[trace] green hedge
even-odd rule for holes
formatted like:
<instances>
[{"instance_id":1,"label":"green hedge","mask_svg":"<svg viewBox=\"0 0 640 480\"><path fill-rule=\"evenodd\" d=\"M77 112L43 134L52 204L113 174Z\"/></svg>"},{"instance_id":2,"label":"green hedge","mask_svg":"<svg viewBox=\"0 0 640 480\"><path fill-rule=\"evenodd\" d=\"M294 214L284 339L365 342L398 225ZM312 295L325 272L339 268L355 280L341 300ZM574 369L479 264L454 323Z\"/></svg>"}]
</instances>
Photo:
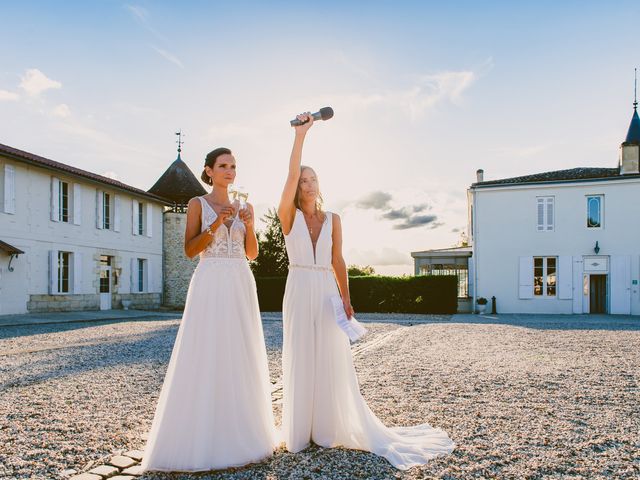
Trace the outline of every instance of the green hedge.
<instances>
[{"instance_id":1,"label":"green hedge","mask_svg":"<svg viewBox=\"0 0 640 480\"><path fill-rule=\"evenodd\" d=\"M350 292L352 304L356 312L403 313L455 313L457 309L457 276L425 276L403 277L373 276L349 277ZM256 280L261 311L281 311L286 279L285 277L263 277Z\"/></svg>"}]
</instances>

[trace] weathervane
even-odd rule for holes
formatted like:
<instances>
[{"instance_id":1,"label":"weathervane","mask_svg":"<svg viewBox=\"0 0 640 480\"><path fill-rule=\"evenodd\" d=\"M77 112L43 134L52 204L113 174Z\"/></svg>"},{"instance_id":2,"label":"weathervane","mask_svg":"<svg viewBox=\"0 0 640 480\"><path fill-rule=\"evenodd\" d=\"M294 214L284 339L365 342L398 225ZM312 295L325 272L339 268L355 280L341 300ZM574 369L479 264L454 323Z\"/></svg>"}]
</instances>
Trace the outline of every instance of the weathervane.
<instances>
[{"instance_id":1,"label":"weathervane","mask_svg":"<svg viewBox=\"0 0 640 480\"><path fill-rule=\"evenodd\" d=\"M174 134L178 136L178 140L176 140L176 142L178 145L178 150L177 148L178 154L178 156L180 156L181 150L181 146L184 142L182 139L183 135L184 136L186 135L180 130Z\"/></svg>"},{"instance_id":2,"label":"weathervane","mask_svg":"<svg viewBox=\"0 0 640 480\"><path fill-rule=\"evenodd\" d=\"M634 104L633 102L634 109L636 109L638 104L637 99L637 68L634 68Z\"/></svg>"}]
</instances>

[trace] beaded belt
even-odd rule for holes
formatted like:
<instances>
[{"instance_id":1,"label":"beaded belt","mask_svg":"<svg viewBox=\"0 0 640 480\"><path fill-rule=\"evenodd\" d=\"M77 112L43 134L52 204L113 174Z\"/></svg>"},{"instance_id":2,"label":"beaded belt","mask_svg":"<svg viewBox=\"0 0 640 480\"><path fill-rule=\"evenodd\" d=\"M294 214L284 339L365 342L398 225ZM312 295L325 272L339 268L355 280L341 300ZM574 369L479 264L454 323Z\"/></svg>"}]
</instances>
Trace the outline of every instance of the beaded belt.
<instances>
[{"instance_id":1,"label":"beaded belt","mask_svg":"<svg viewBox=\"0 0 640 480\"><path fill-rule=\"evenodd\" d=\"M304 269L320 271L324 271L331 272L333 271L331 266L329 265L319 265L311 264L307 265L299 264L289 264L289 269L293 269L291 268L298 269Z\"/></svg>"}]
</instances>

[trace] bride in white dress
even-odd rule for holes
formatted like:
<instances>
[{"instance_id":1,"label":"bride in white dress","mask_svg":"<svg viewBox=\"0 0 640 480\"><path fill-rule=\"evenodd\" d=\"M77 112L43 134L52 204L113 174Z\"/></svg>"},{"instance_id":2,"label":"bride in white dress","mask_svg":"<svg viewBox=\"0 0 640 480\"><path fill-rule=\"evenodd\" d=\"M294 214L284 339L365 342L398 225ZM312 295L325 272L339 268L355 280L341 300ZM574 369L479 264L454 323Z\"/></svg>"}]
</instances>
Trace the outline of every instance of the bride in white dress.
<instances>
[{"instance_id":1,"label":"bride in white dress","mask_svg":"<svg viewBox=\"0 0 640 480\"><path fill-rule=\"evenodd\" d=\"M331 297L340 294L347 317L353 316L348 287L347 271L342 254L342 229L339 215L322 211L318 180L313 169L301 165L302 147L306 133L313 123L313 118L307 113L296 117L305 123L296 129L288 176L278 210L285 239L290 265L283 304L283 407L282 430L287 449L294 453L307 447L311 441L323 447L342 446L371 452L384 457L397 468L403 470L422 464L437 456L450 453L456 446L444 431L426 424L410 427L387 428L372 412L360 393L348 338L336 324Z\"/></svg>"},{"instance_id":2,"label":"bride in white dress","mask_svg":"<svg viewBox=\"0 0 640 480\"><path fill-rule=\"evenodd\" d=\"M254 278L246 260L257 257L258 249L253 223L253 208L249 204L236 215L237 206L229 203L227 187L234 180L236 172L235 160L229 149L219 148L207 155L202 180L213 186L212 193L189 200L184 252L190 257L200 254L200 259L190 283L183 315L157 406L142 463L143 470L162 471L202 471L239 466L262 460L271 455L278 443L272 410L267 358Z\"/></svg>"}]
</instances>

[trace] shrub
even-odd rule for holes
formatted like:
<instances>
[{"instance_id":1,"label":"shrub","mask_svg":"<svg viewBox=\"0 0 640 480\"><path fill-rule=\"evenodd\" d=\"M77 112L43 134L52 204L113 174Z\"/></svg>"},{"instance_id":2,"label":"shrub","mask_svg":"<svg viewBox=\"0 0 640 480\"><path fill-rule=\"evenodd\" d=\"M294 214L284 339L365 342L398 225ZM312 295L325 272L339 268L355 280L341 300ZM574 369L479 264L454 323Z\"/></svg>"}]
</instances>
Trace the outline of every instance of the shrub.
<instances>
[{"instance_id":1,"label":"shrub","mask_svg":"<svg viewBox=\"0 0 640 480\"><path fill-rule=\"evenodd\" d=\"M403 313L455 313L457 309L457 276L417 276L413 277L361 276L349 278L351 301L356 312ZM256 280L261 311L281 311L286 279L285 277L263 277Z\"/></svg>"}]
</instances>

